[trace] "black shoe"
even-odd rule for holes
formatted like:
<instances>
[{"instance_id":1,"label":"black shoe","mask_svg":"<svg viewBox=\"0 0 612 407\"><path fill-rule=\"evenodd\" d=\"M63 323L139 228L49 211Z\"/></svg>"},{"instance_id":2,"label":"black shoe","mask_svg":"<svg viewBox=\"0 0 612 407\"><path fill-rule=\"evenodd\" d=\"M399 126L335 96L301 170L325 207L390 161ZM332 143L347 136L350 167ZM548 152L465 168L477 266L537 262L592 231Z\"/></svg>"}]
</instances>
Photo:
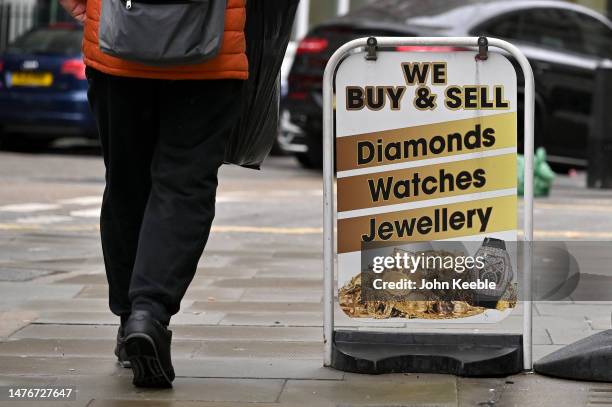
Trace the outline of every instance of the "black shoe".
<instances>
[{"instance_id":1,"label":"black shoe","mask_svg":"<svg viewBox=\"0 0 612 407\"><path fill-rule=\"evenodd\" d=\"M114 352L118 360L119 365L124 368L131 368L131 364L128 358L125 346L124 326L120 325L118 330L117 337L116 346Z\"/></svg>"},{"instance_id":2,"label":"black shoe","mask_svg":"<svg viewBox=\"0 0 612 407\"><path fill-rule=\"evenodd\" d=\"M124 328L125 338L125 346L128 358L131 363L134 375L133 383L136 387L159 388L170 388L175 377L174 371L171 360L171 342L172 332L152 316L150 312L146 311L135 310L131 314Z\"/></svg>"}]
</instances>

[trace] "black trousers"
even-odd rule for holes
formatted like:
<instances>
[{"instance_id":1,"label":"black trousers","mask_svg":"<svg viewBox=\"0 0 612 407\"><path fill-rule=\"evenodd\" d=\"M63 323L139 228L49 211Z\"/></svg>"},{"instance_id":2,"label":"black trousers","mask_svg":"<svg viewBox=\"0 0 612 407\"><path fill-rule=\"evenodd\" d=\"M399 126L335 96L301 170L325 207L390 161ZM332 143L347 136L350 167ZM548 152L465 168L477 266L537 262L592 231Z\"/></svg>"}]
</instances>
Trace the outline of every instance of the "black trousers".
<instances>
[{"instance_id":1,"label":"black trousers","mask_svg":"<svg viewBox=\"0 0 612 407\"><path fill-rule=\"evenodd\" d=\"M168 323L171 316L179 311L181 301L193 277L208 238L215 212L215 200L218 170L223 161L226 141L232 124L237 118L242 80L179 81L139 79L112 76L88 68L89 100L98 125L106 170L106 186L103 198L100 223L103 254L109 287L109 303L112 312L124 318L134 309L150 310L161 322Z\"/></svg>"}]
</instances>

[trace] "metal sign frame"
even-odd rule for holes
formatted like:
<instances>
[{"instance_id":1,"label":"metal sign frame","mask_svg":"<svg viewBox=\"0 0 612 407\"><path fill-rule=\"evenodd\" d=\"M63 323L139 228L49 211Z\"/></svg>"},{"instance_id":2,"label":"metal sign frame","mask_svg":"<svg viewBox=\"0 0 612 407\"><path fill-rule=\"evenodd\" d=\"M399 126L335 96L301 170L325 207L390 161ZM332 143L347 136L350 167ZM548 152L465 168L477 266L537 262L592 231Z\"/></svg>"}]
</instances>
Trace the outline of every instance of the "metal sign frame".
<instances>
[{"instance_id":1,"label":"metal sign frame","mask_svg":"<svg viewBox=\"0 0 612 407\"><path fill-rule=\"evenodd\" d=\"M357 49L371 47L372 43L368 43L368 38L361 38L346 43L333 54L326 67L323 80L323 171L324 193L324 314L323 329L324 339L324 366L331 366L332 360L334 325L334 302L335 250L334 227L334 148L335 144L334 113L334 80L337 69L343 59ZM525 158L524 175L524 222L523 229L524 241L529 242L533 241L533 185L535 86L532 68L524 54L514 44L495 38L487 38L489 46L504 50L514 57L519 64L524 74L524 154ZM532 352L532 312L531 289L532 249L530 244L526 244L523 257L524 276L523 281L524 303L523 318L523 365L525 370L531 371L533 367ZM415 46L444 46L479 47L482 54L483 37L376 37L378 47Z\"/></svg>"}]
</instances>

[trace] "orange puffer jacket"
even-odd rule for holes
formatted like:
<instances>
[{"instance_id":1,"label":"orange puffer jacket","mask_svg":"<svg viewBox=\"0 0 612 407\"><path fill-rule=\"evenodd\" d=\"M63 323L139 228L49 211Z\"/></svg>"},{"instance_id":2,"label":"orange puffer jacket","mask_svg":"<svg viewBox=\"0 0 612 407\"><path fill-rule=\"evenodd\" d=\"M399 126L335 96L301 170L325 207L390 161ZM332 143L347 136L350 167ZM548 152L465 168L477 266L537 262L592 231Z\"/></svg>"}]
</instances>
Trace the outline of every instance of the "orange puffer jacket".
<instances>
[{"instance_id":1,"label":"orange puffer jacket","mask_svg":"<svg viewBox=\"0 0 612 407\"><path fill-rule=\"evenodd\" d=\"M204 63L185 66L161 67L153 67L112 57L100 51L98 44L98 34L101 6L102 0L87 0L87 19L84 31L83 52L86 65L108 74L119 76L160 79L190 79L194 80L205 79L248 79L248 61L245 53L246 45L244 30L246 18L245 0L227 0L225 28L223 43L218 56Z\"/></svg>"}]
</instances>

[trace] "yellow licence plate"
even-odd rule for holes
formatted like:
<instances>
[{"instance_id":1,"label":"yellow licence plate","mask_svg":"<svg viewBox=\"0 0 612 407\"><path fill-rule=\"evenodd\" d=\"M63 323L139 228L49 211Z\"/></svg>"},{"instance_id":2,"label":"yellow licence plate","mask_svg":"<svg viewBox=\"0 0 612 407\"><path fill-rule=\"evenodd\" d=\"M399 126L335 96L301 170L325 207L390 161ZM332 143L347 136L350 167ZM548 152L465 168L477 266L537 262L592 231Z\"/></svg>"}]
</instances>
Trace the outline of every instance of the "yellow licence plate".
<instances>
[{"instance_id":1,"label":"yellow licence plate","mask_svg":"<svg viewBox=\"0 0 612 407\"><path fill-rule=\"evenodd\" d=\"M50 73L21 72L20 72L10 73L9 75L10 77L8 81L9 86L17 86L40 87L48 87L52 85L53 81L53 75Z\"/></svg>"}]
</instances>

